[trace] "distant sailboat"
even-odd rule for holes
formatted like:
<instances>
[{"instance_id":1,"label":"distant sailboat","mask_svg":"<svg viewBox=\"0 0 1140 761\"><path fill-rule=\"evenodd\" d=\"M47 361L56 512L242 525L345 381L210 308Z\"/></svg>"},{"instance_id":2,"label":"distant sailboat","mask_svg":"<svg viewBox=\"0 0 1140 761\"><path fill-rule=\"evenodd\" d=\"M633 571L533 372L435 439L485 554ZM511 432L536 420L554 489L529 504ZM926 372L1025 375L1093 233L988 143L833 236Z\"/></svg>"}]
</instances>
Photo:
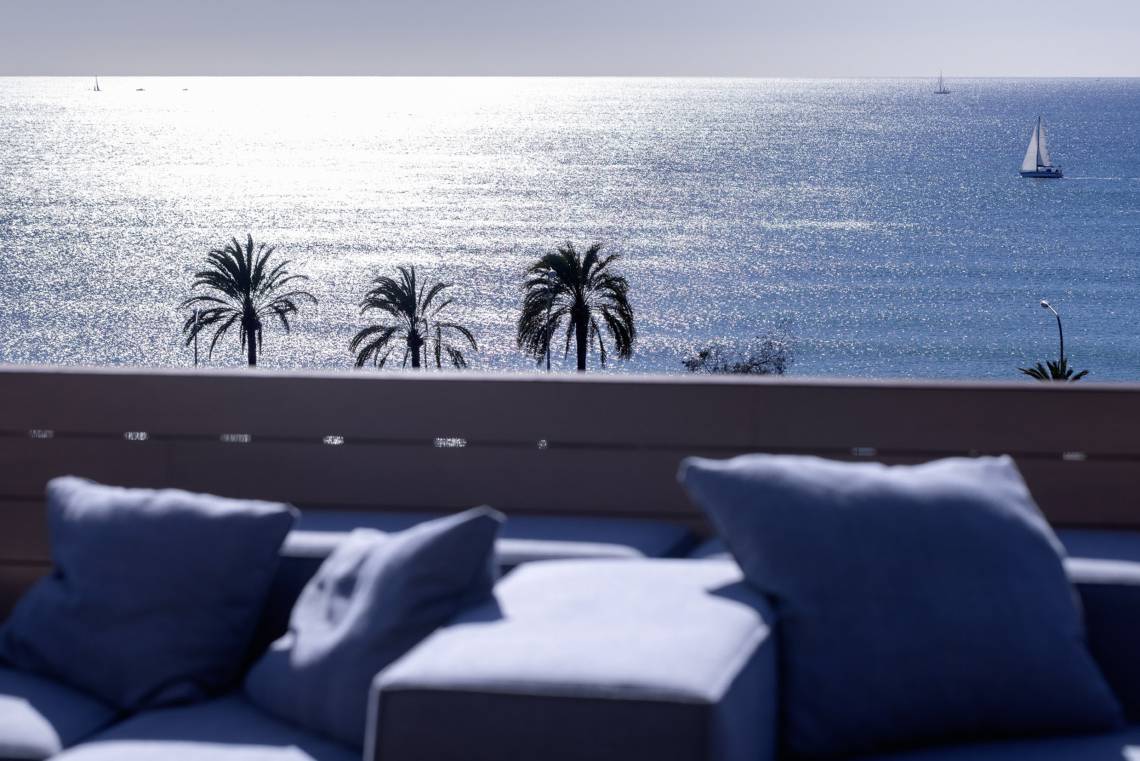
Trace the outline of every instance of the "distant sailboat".
<instances>
[{"instance_id":1,"label":"distant sailboat","mask_svg":"<svg viewBox=\"0 0 1140 761\"><path fill-rule=\"evenodd\" d=\"M1020 171L1021 177L1038 178L1063 178L1062 168L1053 166L1047 149L1045 128L1042 117L1039 116L1031 137Z\"/></svg>"},{"instance_id":2,"label":"distant sailboat","mask_svg":"<svg viewBox=\"0 0 1140 761\"><path fill-rule=\"evenodd\" d=\"M101 89L99 83L98 77L96 75L93 91L96 92L101 92Z\"/></svg>"},{"instance_id":3,"label":"distant sailboat","mask_svg":"<svg viewBox=\"0 0 1140 761\"><path fill-rule=\"evenodd\" d=\"M947 95L951 92L946 86L944 82L943 76L941 70L938 79L938 85L935 94L943 95Z\"/></svg>"}]
</instances>

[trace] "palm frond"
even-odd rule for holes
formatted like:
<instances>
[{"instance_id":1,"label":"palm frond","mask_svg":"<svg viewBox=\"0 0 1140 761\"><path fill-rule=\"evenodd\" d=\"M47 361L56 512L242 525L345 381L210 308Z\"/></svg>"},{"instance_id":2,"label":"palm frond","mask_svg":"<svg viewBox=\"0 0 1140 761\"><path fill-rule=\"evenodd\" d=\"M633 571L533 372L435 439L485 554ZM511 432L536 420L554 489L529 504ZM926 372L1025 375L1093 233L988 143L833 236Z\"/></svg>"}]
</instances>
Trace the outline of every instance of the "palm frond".
<instances>
[{"instance_id":1,"label":"palm frond","mask_svg":"<svg viewBox=\"0 0 1140 761\"><path fill-rule=\"evenodd\" d=\"M1067 358L1062 357L1056 361L1048 360L1043 364L1039 362L1029 368L1018 368L1020 372L1039 381L1052 382L1076 382L1090 374L1087 369L1075 373L1069 364Z\"/></svg>"}]
</instances>

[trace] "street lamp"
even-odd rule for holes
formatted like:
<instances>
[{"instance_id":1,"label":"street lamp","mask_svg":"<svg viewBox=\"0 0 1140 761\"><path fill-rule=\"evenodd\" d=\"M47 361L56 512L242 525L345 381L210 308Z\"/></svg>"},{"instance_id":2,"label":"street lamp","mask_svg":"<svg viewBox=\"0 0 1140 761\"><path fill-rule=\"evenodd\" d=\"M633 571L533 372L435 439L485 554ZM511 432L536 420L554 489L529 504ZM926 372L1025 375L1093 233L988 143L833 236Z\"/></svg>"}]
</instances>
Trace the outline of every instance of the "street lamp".
<instances>
[{"instance_id":1,"label":"street lamp","mask_svg":"<svg viewBox=\"0 0 1140 761\"><path fill-rule=\"evenodd\" d=\"M1047 300L1042 299L1040 302L1041 307L1049 311L1055 316L1057 323L1059 335L1060 355L1060 362L1065 360L1064 348L1063 331L1061 317L1055 308L1053 308Z\"/></svg>"},{"instance_id":2,"label":"street lamp","mask_svg":"<svg viewBox=\"0 0 1140 761\"><path fill-rule=\"evenodd\" d=\"M194 368L198 367L199 361L198 335L199 315L199 309L193 309L193 331L194 353Z\"/></svg>"},{"instance_id":3,"label":"street lamp","mask_svg":"<svg viewBox=\"0 0 1140 761\"><path fill-rule=\"evenodd\" d=\"M546 351L545 364L546 362L546 371L549 373L551 369L551 340L553 336L553 327L550 322L551 305L548 305L545 328L545 340L544 340Z\"/></svg>"}]
</instances>

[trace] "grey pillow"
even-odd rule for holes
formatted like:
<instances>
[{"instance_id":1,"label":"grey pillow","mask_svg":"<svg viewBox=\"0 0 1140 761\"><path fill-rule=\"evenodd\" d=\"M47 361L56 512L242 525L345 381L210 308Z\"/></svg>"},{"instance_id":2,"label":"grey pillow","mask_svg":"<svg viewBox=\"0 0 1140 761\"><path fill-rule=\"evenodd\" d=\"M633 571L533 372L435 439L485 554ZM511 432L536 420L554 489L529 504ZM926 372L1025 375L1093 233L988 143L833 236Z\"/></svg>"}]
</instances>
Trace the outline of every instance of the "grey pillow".
<instances>
[{"instance_id":1,"label":"grey pillow","mask_svg":"<svg viewBox=\"0 0 1140 761\"><path fill-rule=\"evenodd\" d=\"M46 675L85 691L124 711L199 699L231 687L237 681L277 563L278 550L295 519L295 509L282 504L228 499L174 490L127 489L100 485L78 477L52 479L47 488L47 505L54 570L24 594L0 632L0 658L18 668Z\"/></svg>"},{"instance_id":2,"label":"grey pillow","mask_svg":"<svg viewBox=\"0 0 1140 761\"><path fill-rule=\"evenodd\" d=\"M810 457L753 455L722 461L686 459L679 478L712 520L751 583L777 604L781 665L782 735L788 751L799 757L847 756L939 742L1010 736L1107 730L1122 725L1121 709L1086 648L1082 615L1062 564L1062 549L1009 457L944 460L916 466L839 463Z\"/></svg>"},{"instance_id":3,"label":"grey pillow","mask_svg":"<svg viewBox=\"0 0 1140 761\"><path fill-rule=\"evenodd\" d=\"M489 599L495 579L494 544L503 516L488 508L477 508L460 514L423 523L399 533L389 534L359 528L334 550L303 590L292 612L289 631L272 646L247 675L244 688L251 701L267 712L356 747L363 747L370 686L376 674L466 607Z\"/></svg>"}]
</instances>

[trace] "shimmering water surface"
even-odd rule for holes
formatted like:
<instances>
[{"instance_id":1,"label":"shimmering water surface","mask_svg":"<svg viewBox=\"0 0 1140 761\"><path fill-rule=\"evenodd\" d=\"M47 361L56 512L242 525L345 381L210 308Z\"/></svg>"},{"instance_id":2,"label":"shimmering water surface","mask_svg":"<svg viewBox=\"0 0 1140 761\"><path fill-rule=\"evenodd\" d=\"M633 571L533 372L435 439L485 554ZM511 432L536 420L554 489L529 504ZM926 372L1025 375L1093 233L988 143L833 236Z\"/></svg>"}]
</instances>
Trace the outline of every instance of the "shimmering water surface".
<instances>
[{"instance_id":1,"label":"shimmering water surface","mask_svg":"<svg viewBox=\"0 0 1140 761\"><path fill-rule=\"evenodd\" d=\"M1017 378L1016 366L1056 355L1056 327L1037 301L1047 296L1064 314L1068 354L1099 379L1140 379L1140 80L951 80L952 96L935 97L931 81L597 79L103 78L97 94L88 79L0 78L0 361L185 366L192 356L179 339L179 304L205 251L245 232L279 245L322 302L299 317L293 335L266 332L264 364L273 367L349 368L348 339L363 323L356 306L370 278L406 263L456 283L457 316L474 329L481 345L474 367L523 370L533 366L513 346L522 271L529 260L563 240L603 240L624 257L641 333L635 358L620 370L679 373L681 358L706 339L747 339L783 324L798 338L794 373L810 375ZM1064 181L1023 181L1016 171L1038 112L1047 119L1053 157L1067 172ZM244 361L235 337L219 347L212 364L238 366Z\"/></svg>"}]
</instances>

